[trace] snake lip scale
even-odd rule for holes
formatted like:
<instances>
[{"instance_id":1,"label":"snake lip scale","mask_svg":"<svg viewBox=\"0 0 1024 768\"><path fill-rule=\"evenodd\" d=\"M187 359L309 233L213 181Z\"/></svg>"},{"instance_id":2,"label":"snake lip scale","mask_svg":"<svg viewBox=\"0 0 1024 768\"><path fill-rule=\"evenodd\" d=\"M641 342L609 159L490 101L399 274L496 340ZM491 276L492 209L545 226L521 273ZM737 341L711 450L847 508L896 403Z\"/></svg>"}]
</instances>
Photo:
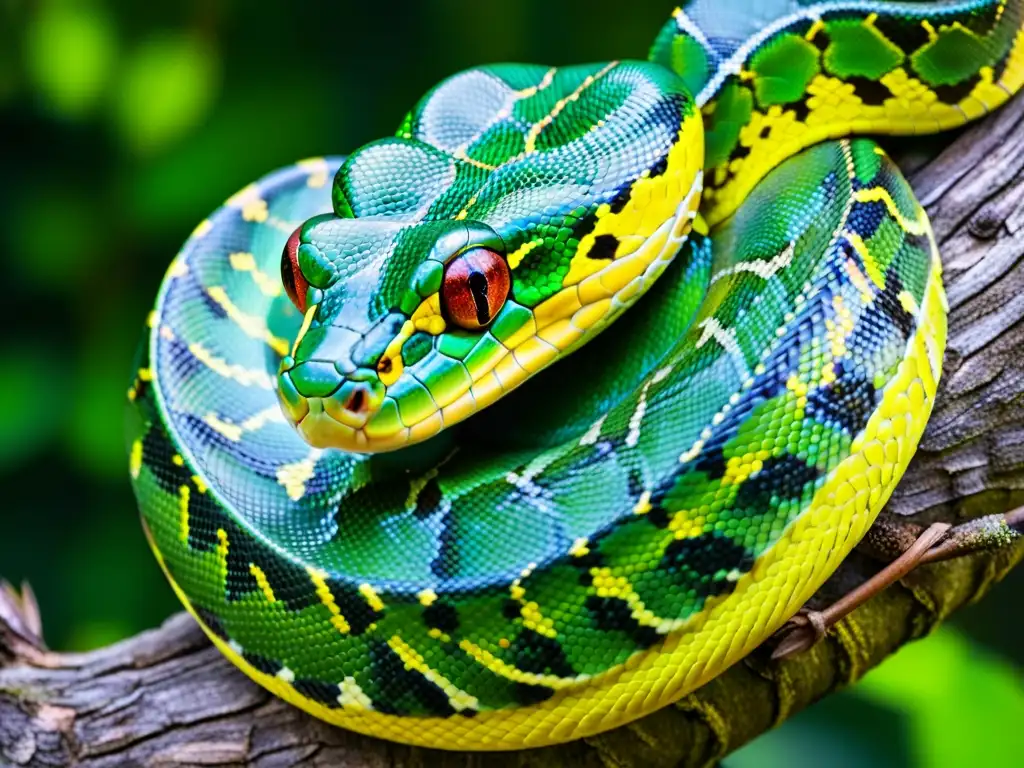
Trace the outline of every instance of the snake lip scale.
<instances>
[{"instance_id":1,"label":"snake lip scale","mask_svg":"<svg viewBox=\"0 0 1024 768\"><path fill-rule=\"evenodd\" d=\"M340 157L306 159L246 186L196 228L168 269L145 329L129 396L129 470L147 538L173 589L221 652L259 684L326 722L393 741L456 750L510 750L565 742L615 728L676 701L748 654L792 617L864 535L909 464L931 412L945 348L947 310L937 249L927 216L901 173L870 134L918 134L955 128L995 110L1024 84L1024 0L935 2L689 0L656 35L649 58L562 67L499 63L459 72L430 89L389 137Z\"/></svg>"}]
</instances>

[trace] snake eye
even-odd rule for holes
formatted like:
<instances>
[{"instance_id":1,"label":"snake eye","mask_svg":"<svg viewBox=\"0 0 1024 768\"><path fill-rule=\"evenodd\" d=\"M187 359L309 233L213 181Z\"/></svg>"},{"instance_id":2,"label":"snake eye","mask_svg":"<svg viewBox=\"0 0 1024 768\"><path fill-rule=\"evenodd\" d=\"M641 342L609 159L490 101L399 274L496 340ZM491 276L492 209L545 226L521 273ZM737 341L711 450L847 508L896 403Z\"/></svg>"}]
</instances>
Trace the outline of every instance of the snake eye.
<instances>
[{"instance_id":1,"label":"snake eye","mask_svg":"<svg viewBox=\"0 0 1024 768\"><path fill-rule=\"evenodd\" d=\"M506 260L499 254L486 248L478 247L466 251L453 259L446 266L441 291L442 307L448 318L457 325L468 330L477 330L489 325L506 301L510 288L510 272Z\"/></svg>"},{"instance_id":2,"label":"snake eye","mask_svg":"<svg viewBox=\"0 0 1024 768\"><path fill-rule=\"evenodd\" d=\"M302 227L302 225L291 234L284 247L281 262L281 272L282 282L287 295L294 305L302 312L306 311L305 299L309 285L299 266L298 259L298 252Z\"/></svg>"}]
</instances>

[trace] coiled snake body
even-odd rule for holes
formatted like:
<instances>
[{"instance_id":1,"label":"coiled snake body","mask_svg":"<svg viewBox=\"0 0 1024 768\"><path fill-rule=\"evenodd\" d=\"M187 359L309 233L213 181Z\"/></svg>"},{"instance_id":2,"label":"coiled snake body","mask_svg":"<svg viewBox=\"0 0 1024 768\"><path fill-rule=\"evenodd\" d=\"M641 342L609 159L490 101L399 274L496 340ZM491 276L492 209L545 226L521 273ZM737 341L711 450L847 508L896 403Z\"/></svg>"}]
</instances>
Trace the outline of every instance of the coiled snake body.
<instances>
[{"instance_id":1,"label":"coiled snake body","mask_svg":"<svg viewBox=\"0 0 1024 768\"><path fill-rule=\"evenodd\" d=\"M451 749L511 749L570 740L612 728L678 699L747 654L794 614L864 534L911 459L931 409L945 341L945 310L938 258L925 213L895 166L865 133L922 133L956 127L1001 105L1024 81L1024 2L739 2L694 0L675 13L656 39L650 60L567 67L492 65L457 74L426 94L392 138L370 144L347 158L306 160L243 189L198 227L168 270L151 316L131 390L130 471L148 538L175 591L220 649L259 684L326 721L388 739Z\"/></svg>"}]
</instances>

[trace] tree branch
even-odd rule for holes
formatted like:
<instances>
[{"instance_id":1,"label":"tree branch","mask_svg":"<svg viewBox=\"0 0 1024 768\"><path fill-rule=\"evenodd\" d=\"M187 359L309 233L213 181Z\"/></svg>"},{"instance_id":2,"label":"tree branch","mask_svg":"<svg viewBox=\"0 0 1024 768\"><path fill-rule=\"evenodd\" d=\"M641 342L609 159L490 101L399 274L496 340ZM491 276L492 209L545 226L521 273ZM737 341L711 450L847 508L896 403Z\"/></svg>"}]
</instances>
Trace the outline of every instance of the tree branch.
<instances>
[{"instance_id":1,"label":"tree branch","mask_svg":"<svg viewBox=\"0 0 1024 768\"><path fill-rule=\"evenodd\" d=\"M214 650L188 616L178 614L162 626L111 647L84 654L55 654L42 648L37 610L30 593L0 592L0 763L58 765L74 762L87 766L210 764L393 766L685 766L710 764L825 695L852 682L905 643L923 635L963 605L978 598L1024 556L1024 545L924 566L862 607L813 650L790 660L772 662L769 649L761 649L694 694L642 720L603 735L559 747L490 756L435 752L385 743L328 726L279 701L249 681ZM911 180L930 213L944 259L951 310L949 343L938 403L919 452L887 511L924 525L939 521L954 523L1024 505L1024 235L1024 98L1019 98L996 115L961 135L947 150L911 171ZM814 599L822 605L871 576L879 566L855 552ZM903 167L913 168L915 158L907 154Z\"/></svg>"}]
</instances>

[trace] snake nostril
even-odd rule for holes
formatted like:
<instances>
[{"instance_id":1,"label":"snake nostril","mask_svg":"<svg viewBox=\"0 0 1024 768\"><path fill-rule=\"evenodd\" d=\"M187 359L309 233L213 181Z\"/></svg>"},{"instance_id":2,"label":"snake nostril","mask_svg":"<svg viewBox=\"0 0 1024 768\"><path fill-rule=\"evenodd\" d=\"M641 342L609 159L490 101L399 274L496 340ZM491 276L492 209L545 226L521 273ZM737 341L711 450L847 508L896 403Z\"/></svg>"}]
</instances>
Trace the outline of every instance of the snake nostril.
<instances>
[{"instance_id":1,"label":"snake nostril","mask_svg":"<svg viewBox=\"0 0 1024 768\"><path fill-rule=\"evenodd\" d=\"M357 414L364 412L367 408L368 400L366 390L361 387L357 387L352 392L343 407L349 412Z\"/></svg>"}]
</instances>

